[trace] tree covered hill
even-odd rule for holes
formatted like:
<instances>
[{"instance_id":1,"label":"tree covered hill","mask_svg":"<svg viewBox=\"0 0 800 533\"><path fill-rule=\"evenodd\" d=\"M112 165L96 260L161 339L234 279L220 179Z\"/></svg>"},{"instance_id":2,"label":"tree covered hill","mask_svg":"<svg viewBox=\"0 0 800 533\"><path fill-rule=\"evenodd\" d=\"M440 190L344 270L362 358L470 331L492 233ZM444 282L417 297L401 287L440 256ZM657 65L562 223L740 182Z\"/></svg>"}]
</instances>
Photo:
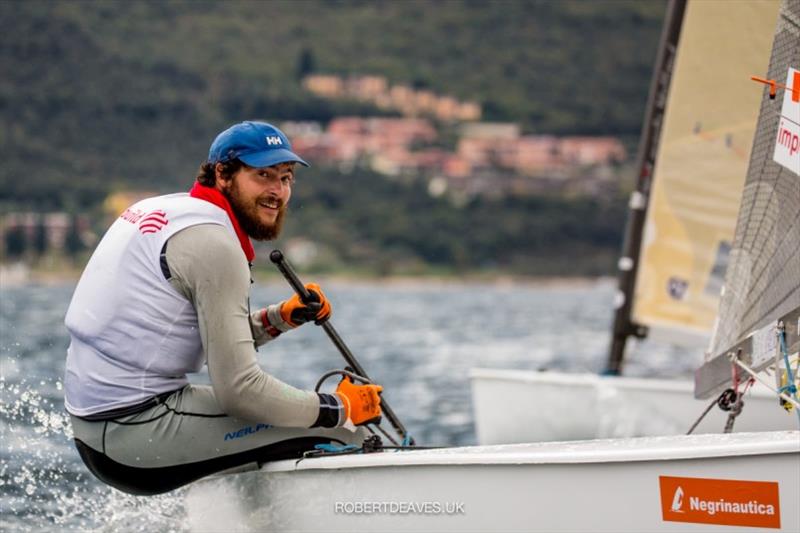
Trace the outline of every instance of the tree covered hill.
<instances>
[{"instance_id":1,"label":"tree covered hill","mask_svg":"<svg viewBox=\"0 0 800 533\"><path fill-rule=\"evenodd\" d=\"M111 188L128 187L171 189L190 180L215 133L228 124L245 118L326 120L343 113L375 112L361 103L321 101L300 89L298 67L326 73L381 74L394 83L406 83L482 103L485 119L516 121L531 133L638 134L664 6L663 0L399 1L373 0L78 2L29 0L25 2L0 2L0 18L5 32L0 43L0 103L2 126L0 134L4 163L0 176L0 203L74 208L96 204Z\"/></svg>"},{"instance_id":2,"label":"tree covered hill","mask_svg":"<svg viewBox=\"0 0 800 533\"><path fill-rule=\"evenodd\" d=\"M275 245L283 247L295 237L310 241L319 249L319 259L312 266L318 269L360 269L377 274L391 274L503 272L526 275L608 275L618 254L626 212L625 202L618 199L531 197L472 198L465 205L455 206L443 199L430 197L425 185L419 181L407 184L387 180L379 175L366 172L338 174L328 170L303 169L298 172L284 234L279 242L260 245L259 256L263 262Z\"/></svg>"},{"instance_id":3,"label":"tree covered hill","mask_svg":"<svg viewBox=\"0 0 800 533\"><path fill-rule=\"evenodd\" d=\"M301 88L302 73L381 74L394 84L406 84L482 104L484 120L517 122L529 133L638 135L665 5L665 0L434 0L110 1L82 2L29 0L0 2L0 151L0 209L81 212L97 209L110 191L134 189L169 192L188 189L214 135L226 126L244 119L327 121L338 115L380 113L366 103L321 100ZM359 170L348 175L317 165L300 173L286 237L313 235L316 243L330 246L325 265L363 266L379 272L441 267L446 270L499 269L523 273L589 274L610 272L618 247L625 215L621 197L603 201L547 198L476 198L461 206L427 195L424 183L396 183Z\"/></svg>"}]
</instances>

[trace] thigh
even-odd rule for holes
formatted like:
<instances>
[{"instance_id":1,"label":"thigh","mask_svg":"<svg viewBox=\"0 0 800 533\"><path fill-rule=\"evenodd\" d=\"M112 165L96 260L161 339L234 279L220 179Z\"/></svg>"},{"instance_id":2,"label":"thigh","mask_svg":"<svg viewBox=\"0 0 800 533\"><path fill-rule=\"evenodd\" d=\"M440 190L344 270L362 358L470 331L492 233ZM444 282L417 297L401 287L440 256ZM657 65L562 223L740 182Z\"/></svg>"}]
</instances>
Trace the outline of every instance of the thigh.
<instances>
[{"instance_id":1,"label":"thigh","mask_svg":"<svg viewBox=\"0 0 800 533\"><path fill-rule=\"evenodd\" d=\"M263 448L266 453L280 443L294 443L301 447L303 442L321 441L360 445L365 437L362 431L354 433L341 428L280 428L261 423L246 421L228 416L221 411L215 398L211 387L189 385L165 399L163 403L136 415L105 422L101 452L111 459L125 465L142 468L156 468L198 462L220 457L237 455L252 461L258 455L243 453ZM269 460L268 456L260 460Z\"/></svg>"}]
</instances>

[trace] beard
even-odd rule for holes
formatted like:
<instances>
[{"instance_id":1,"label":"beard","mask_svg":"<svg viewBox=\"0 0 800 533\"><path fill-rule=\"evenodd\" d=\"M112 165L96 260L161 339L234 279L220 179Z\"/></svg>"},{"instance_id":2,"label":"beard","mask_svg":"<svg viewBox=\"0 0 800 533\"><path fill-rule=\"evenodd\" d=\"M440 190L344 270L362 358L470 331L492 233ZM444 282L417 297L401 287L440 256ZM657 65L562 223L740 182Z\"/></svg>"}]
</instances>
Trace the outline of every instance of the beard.
<instances>
[{"instance_id":1,"label":"beard","mask_svg":"<svg viewBox=\"0 0 800 533\"><path fill-rule=\"evenodd\" d=\"M275 239L279 236L284 222L287 207L280 199L277 217L273 223L265 223L261 221L259 214L258 199L248 201L243 198L239 190L237 181L234 179L229 189L223 191L231 206L233 212L242 228L248 236L258 241L266 241Z\"/></svg>"}]
</instances>

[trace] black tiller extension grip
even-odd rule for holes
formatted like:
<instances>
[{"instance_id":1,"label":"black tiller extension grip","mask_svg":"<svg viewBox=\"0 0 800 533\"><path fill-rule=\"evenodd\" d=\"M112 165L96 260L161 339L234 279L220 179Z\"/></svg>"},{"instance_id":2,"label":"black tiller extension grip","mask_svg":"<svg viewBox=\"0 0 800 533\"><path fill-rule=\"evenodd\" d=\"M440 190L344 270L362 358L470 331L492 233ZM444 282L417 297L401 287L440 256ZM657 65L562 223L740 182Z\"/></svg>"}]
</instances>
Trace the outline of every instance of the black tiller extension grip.
<instances>
[{"instance_id":1,"label":"black tiller extension grip","mask_svg":"<svg viewBox=\"0 0 800 533\"><path fill-rule=\"evenodd\" d=\"M287 261L281 251L276 249L270 253L270 259L277 267L304 303L308 303L310 294ZM344 358L348 365L352 367L356 373L370 380L370 378L333 327L328 319L320 325ZM401 439L406 439L407 431L394 412L381 395L381 409ZM412 437L411 445L415 444Z\"/></svg>"}]
</instances>

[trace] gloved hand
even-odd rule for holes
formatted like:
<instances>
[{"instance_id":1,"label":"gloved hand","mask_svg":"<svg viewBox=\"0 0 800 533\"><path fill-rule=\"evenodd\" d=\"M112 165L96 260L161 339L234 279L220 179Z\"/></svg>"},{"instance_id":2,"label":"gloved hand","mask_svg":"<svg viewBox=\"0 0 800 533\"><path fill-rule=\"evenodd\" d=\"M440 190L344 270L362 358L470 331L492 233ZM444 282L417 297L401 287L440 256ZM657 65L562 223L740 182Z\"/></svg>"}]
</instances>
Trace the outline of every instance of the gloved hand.
<instances>
[{"instance_id":1,"label":"gloved hand","mask_svg":"<svg viewBox=\"0 0 800 533\"><path fill-rule=\"evenodd\" d=\"M282 320L292 327L296 327L312 320L317 324L321 324L330 318L332 311L330 303L325 296L317 283L309 283L305 285L310 295L310 301L307 305L301 301L299 295L295 294L290 298L282 303L280 307L280 313Z\"/></svg>"},{"instance_id":2,"label":"gloved hand","mask_svg":"<svg viewBox=\"0 0 800 533\"><path fill-rule=\"evenodd\" d=\"M345 407L345 416L356 426L371 423L378 423L381 418L380 398L379 394L382 390L382 385L366 384L360 385L354 384L348 376L344 376L337 388L336 392Z\"/></svg>"}]
</instances>

